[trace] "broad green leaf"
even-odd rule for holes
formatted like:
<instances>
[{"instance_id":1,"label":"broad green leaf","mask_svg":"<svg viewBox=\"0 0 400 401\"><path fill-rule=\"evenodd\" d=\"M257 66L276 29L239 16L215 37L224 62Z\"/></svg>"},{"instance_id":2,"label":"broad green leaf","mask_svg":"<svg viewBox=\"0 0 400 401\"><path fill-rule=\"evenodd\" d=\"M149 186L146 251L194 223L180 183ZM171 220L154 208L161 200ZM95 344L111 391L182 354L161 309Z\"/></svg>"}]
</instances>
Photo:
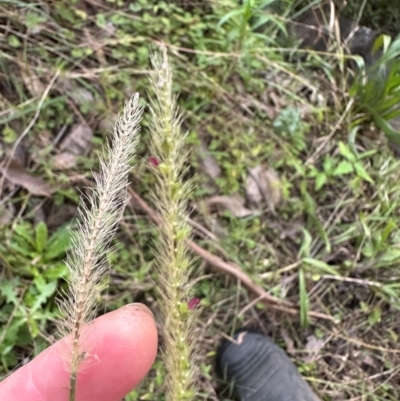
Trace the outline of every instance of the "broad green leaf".
<instances>
[{"instance_id":1,"label":"broad green leaf","mask_svg":"<svg viewBox=\"0 0 400 401\"><path fill-rule=\"evenodd\" d=\"M42 221L36 225L35 230L36 250L40 253L42 253L45 248L47 242L48 234L48 230L46 224Z\"/></svg>"},{"instance_id":2,"label":"broad green leaf","mask_svg":"<svg viewBox=\"0 0 400 401\"><path fill-rule=\"evenodd\" d=\"M39 294L36 298L31 308L31 312L35 311L40 308L41 305L45 303L48 299L50 297L54 294L57 288L57 283L58 282L54 281L47 283L43 282L43 280L39 279L40 275L39 277L35 278L35 284L38 290Z\"/></svg>"},{"instance_id":3,"label":"broad green leaf","mask_svg":"<svg viewBox=\"0 0 400 401\"><path fill-rule=\"evenodd\" d=\"M340 176L348 174L354 171L353 164L349 162L344 160L345 161L341 161L337 167L335 169L333 173L334 176Z\"/></svg>"},{"instance_id":4,"label":"broad green leaf","mask_svg":"<svg viewBox=\"0 0 400 401\"><path fill-rule=\"evenodd\" d=\"M21 255L29 259L32 259L37 256L36 252L35 252L27 247L22 246L15 242L13 242L9 245L9 249L14 251L20 255Z\"/></svg>"},{"instance_id":5,"label":"broad green leaf","mask_svg":"<svg viewBox=\"0 0 400 401\"><path fill-rule=\"evenodd\" d=\"M47 262L58 258L64 255L69 248L70 244L70 233L67 227L62 227L54 233L50 238L46 247L46 252L45 250L44 258Z\"/></svg>"},{"instance_id":6,"label":"broad green leaf","mask_svg":"<svg viewBox=\"0 0 400 401\"><path fill-rule=\"evenodd\" d=\"M7 329L6 333L5 334L4 341L7 342L13 346L18 342L18 334L20 327L24 325L26 322L26 318L24 317L20 317L18 318L14 318L12 322ZM4 355L11 351L7 348L2 349L2 351L3 356ZM1 335L3 335L2 331L0 331ZM3 344L0 344L0 349L2 348L1 345Z\"/></svg>"},{"instance_id":7,"label":"broad green leaf","mask_svg":"<svg viewBox=\"0 0 400 401\"><path fill-rule=\"evenodd\" d=\"M30 29L33 28L39 25L44 22L46 22L46 17L35 12L30 11L26 14L25 19L25 24L29 30Z\"/></svg>"},{"instance_id":8,"label":"broad green leaf","mask_svg":"<svg viewBox=\"0 0 400 401\"><path fill-rule=\"evenodd\" d=\"M14 227L14 232L24 239L26 241L35 248L36 248L36 246L32 228L31 225L24 223L20 224L19 224Z\"/></svg>"},{"instance_id":9,"label":"broad green leaf","mask_svg":"<svg viewBox=\"0 0 400 401\"><path fill-rule=\"evenodd\" d=\"M327 177L325 173L319 173L316 178L315 183L315 190L318 191L325 185L327 181Z\"/></svg>"},{"instance_id":10,"label":"broad green leaf","mask_svg":"<svg viewBox=\"0 0 400 401\"><path fill-rule=\"evenodd\" d=\"M334 161L332 157L326 156L323 162L323 168L324 170L328 175L331 174L334 166Z\"/></svg>"},{"instance_id":11,"label":"broad green leaf","mask_svg":"<svg viewBox=\"0 0 400 401\"><path fill-rule=\"evenodd\" d=\"M384 53L387 52L391 42L391 37L388 35L380 34L375 40L373 44L372 52L373 54L382 49Z\"/></svg>"},{"instance_id":12,"label":"broad green leaf","mask_svg":"<svg viewBox=\"0 0 400 401\"><path fill-rule=\"evenodd\" d=\"M400 262L400 249L391 247L385 252L384 252L382 256L380 256L379 260L379 264L380 263L386 264L396 262L396 263Z\"/></svg>"},{"instance_id":13,"label":"broad green leaf","mask_svg":"<svg viewBox=\"0 0 400 401\"><path fill-rule=\"evenodd\" d=\"M356 159L355 155L354 155L348 147L341 141L339 143L339 150L341 155L351 162L354 162Z\"/></svg>"},{"instance_id":14,"label":"broad green leaf","mask_svg":"<svg viewBox=\"0 0 400 401\"><path fill-rule=\"evenodd\" d=\"M381 321L381 311L379 307L374 307L372 311L368 318L368 321L372 326Z\"/></svg>"},{"instance_id":15,"label":"broad green leaf","mask_svg":"<svg viewBox=\"0 0 400 401\"><path fill-rule=\"evenodd\" d=\"M63 262L58 264L53 264L44 270L43 275L43 277L49 280L55 280L57 279L66 277L68 275L68 271L66 266Z\"/></svg>"},{"instance_id":16,"label":"broad green leaf","mask_svg":"<svg viewBox=\"0 0 400 401\"><path fill-rule=\"evenodd\" d=\"M354 165L355 170L358 176L364 180L372 184L374 183L373 179L370 176L366 171L362 165L361 162L356 162Z\"/></svg>"},{"instance_id":17,"label":"broad green leaf","mask_svg":"<svg viewBox=\"0 0 400 401\"><path fill-rule=\"evenodd\" d=\"M22 44L19 38L13 34L8 36L8 45L11 47L15 48L19 48Z\"/></svg>"},{"instance_id":18,"label":"broad green leaf","mask_svg":"<svg viewBox=\"0 0 400 401\"><path fill-rule=\"evenodd\" d=\"M3 281L0 281L0 293L6 298L6 302L9 303L16 305L18 304L18 299L17 294L15 290L15 283L11 283L13 282L7 280Z\"/></svg>"}]
</instances>

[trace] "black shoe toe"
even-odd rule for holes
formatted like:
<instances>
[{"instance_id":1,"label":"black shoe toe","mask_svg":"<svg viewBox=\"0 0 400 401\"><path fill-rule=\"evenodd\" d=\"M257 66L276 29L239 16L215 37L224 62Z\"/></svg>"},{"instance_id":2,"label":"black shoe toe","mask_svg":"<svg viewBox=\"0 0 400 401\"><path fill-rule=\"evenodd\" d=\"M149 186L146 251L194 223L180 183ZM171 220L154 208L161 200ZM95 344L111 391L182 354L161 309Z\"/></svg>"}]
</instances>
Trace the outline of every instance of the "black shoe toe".
<instances>
[{"instance_id":1,"label":"black shoe toe","mask_svg":"<svg viewBox=\"0 0 400 401\"><path fill-rule=\"evenodd\" d=\"M235 392L241 401L320 401L298 372L295 366L282 349L265 336L242 328L234 334L234 342L225 340L218 351L217 356L217 370L221 377L229 382L233 381Z\"/></svg>"}]
</instances>

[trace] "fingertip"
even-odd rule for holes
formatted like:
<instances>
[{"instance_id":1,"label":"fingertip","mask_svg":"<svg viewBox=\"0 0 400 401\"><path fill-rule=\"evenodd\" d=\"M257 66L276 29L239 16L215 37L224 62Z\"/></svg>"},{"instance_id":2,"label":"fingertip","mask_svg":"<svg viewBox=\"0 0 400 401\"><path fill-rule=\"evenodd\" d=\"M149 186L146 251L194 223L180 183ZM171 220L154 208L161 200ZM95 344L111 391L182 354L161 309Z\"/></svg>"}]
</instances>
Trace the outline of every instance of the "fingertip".
<instances>
[{"instance_id":1,"label":"fingertip","mask_svg":"<svg viewBox=\"0 0 400 401\"><path fill-rule=\"evenodd\" d=\"M140 382L150 369L156 356L157 350L157 331L153 315L149 309L141 304L130 304L100 317L86 327L84 339L84 349L87 355L79 370L77 382L77 401L94 399L101 401L119 401ZM0 388L0 399L20 401L24 399L57 401L65 400L69 390L68 358L70 354L70 339L66 338L48 348L36 358L7 379Z\"/></svg>"}]
</instances>

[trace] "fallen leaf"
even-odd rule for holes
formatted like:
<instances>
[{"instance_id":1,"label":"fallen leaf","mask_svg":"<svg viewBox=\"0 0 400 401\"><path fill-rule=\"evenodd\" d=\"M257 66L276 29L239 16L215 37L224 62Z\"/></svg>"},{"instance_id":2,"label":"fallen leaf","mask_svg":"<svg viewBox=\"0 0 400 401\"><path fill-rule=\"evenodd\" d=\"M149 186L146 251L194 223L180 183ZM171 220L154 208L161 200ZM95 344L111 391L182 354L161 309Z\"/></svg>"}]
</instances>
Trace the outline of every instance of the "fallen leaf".
<instances>
[{"instance_id":1,"label":"fallen leaf","mask_svg":"<svg viewBox=\"0 0 400 401\"><path fill-rule=\"evenodd\" d=\"M77 160L77 156L73 154L66 152L62 152L53 157L53 166L58 169L70 169L76 166Z\"/></svg>"},{"instance_id":2,"label":"fallen leaf","mask_svg":"<svg viewBox=\"0 0 400 401\"><path fill-rule=\"evenodd\" d=\"M46 86L42 83L40 79L30 68L28 64L24 64L20 71L20 72L22 80L27 89L32 96L37 97L42 95L45 90Z\"/></svg>"},{"instance_id":3,"label":"fallen leaf","mask_svg":"<svg viewBox=\"0 0 400 401\"><path fill-rule=\"evenodd\" d=\"M7 206L3 205L0 205L0 226L8 225L12 220L14 218L15 212L15 207L12 203L8 203Z\"/></svg>"},{"instance_id":4,"label":"fallen leaf","mask_svg":"<svg viewBox=\"0 0 400 401\"><path fill-rule=\"evenodd\" d=\"M68 94L74 102L78 104L78 105L82 105L94 102L94 98L92 92L85 88L78 87L69 92Z\"/></svg>"},{"instance_id":5,"label":"fallen leaf","mask_svg":"<svg viewBox=\"0 0 400 401\"><path fill-rule=\"evenodd\" d=\"M251 169L250 169L246 184L246 194L249 205L254 209L260 209L264 206L267 205L272 212L275 212L275 208L281 199L281 186L279 178L276 172L271 168L266 167L262 165L259 165Z\"/></svg>"},{"instance_id":6,"label":"fallen leaf","mask_svg":"<svg viewBox=\"0 0 400 401\"><path fill-rule=\"evenodd\" d=\"M229 196L214 196L206 200L206 205L209 207L216 207L219 211L223 211L227 210L234 216L239 218L248 216L254 214L255 211L249 209L245 207L245 199L238 194L233 194Z\"/></svg>"},{"instance_id":7,"label":"fallen leaf","mask_svg":"<svg viewBox=\"0 0 400 401\"><path fill-rule=\"evenodd\" d=\"M99 123L97 128L101 133L106 135L110 134L113 130L116 119L117 121L117 116L112 114L110 114L110 115L102 119Z\"/></svg>"},{"instance_id":8,"label":"fallen leaf","mask_svg":"<svg viewBox=\"0 0 400 401\"><path fill-rule=\"evenodd\" d=\"M365 355L362 361L362 363L366 365L375 369L378 369L378 365L376 360L372 355L368 354L366 355Z\"/></svg>"},{"instance_id":9,"label":"fallen leaf","mask_svg":"<svg viewBox=\"0 0 400 401\"><path fill-rule=\"evenodd\" d=\"M49 184L45 182L42 178L31 175L30 173L26 171L25 167L20 164L15 160L12 160L7 169L3 168L6 166L1 166L0 170L7 180L11 182L12 184L20 186L24 188L33 195L49 197L54 191Z\"/></svg>"},{"instance_id":10,"label":"fallen leaf","mask_svg":"<svg viewBox=\"0 0 400 401\"><path fill-rule=\"evenodd\" d=\"M319 352L323 347L325 345L325 341L323 339L319 339L313 335L307 337L307 343L305 347L306 351L310 352L309 353L305 358L306 363L307 362L311 362L313 359Z\"/></svg>"},{"instance_id":11,"label":"fallen leaf","mask_svg":"<svg viewBox=\"0 0 400 401\"><path fill-rule=\"evenodd\" d=\"M203 166L204 170L210 177L214 179L218 178L221 174L221 169L218 164L216 160L211 154L208 149L206 144L202 141L200 147L200 153L199 157Z\"/></svg>"},{"instance_id":12,"label":"fallen leaf","mask_svg":"<svg viewBox=\"0 0 400 401\"><path fill-rule=\"evenodd\" d=\"M281 329L280 333L286 345L286 352L289 354L294 354L295 352L294 340L293 340L286 329Z\"/></svg>"},{"instance_id":13,"label":"fallen leaf","mask_svg":"<svg viewBox=\"0 0 400 401\"><path fill-rule=\"evenodd\" d=\"M93 135L93 131L89 126L82 124L74 124L71 128L69 133L60 145L60 149L69 153L77 156L85 154L90 150L91 146L91 140Z\"/></svg>"}]
</instances>

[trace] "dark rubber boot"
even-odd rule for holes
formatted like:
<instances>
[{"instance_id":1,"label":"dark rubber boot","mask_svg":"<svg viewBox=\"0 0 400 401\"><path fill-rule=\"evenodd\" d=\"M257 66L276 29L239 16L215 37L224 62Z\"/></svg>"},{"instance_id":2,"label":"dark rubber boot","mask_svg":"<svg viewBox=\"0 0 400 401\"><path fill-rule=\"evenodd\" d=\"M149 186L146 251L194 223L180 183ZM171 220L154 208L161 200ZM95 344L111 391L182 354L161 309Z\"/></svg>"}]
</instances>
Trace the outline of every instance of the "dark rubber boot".
<instances>
[{"instance_id":1,"label":"dark rubber boot","mask_svg":"<svg viewBox=\"0 0 400 401\"><path fill-rule=\"evenodd\" d=\"M217 370L221 377L225 380L234 382L234 389L240 401L319 401L319 399L300 375L297 370L284 351L269 339L261 334L241 329L233 336L236 342L225 340L219 349L217 355Z\"/></svg>"}]
</instances>

